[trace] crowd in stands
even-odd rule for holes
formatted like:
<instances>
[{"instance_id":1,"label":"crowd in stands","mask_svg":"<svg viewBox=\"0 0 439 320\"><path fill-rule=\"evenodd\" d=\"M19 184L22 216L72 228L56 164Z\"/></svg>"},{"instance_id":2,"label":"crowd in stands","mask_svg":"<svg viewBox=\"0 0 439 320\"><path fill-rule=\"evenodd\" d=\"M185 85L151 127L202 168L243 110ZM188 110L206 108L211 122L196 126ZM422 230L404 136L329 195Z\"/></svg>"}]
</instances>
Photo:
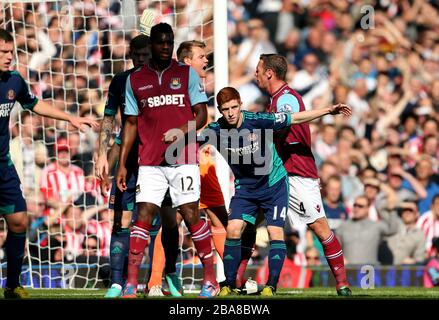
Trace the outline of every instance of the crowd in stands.
<instances>
[{"instance_id":1,"label":"crowd in stands","mask_svg":"<svg viewBox=\"0 0 439 320\"><path fill-rule=\"evenodd\" d=\"M333 103L346 102L353 110L353 116L347 119L342 117L324 118L311 124L314 157L318 165L326 214L343 247L347 264L422 264L433 254L431 248L433 237L439 236L439 218L435 202L439 202L438 158L439 120L439 33L438 6L436 1L291 1L287 0L261 1L234 0L229 3L229 64L230 84L241 91L247 110L263 111L267 103L267 95L260 91L254 81L254 72L260 53L276 52L286 56L289 63L288 84L302 95L307 109L321 108ZM316 246L317 241L308 234L305 227L294 221L294 228L298 229L301 239L297 246L299 254L305 255L306 249ZM367 10L371 10L373 25L364 17Z\"/></svg>"},{"instance_id":2,"label":"crowd in stands","mask_svg":"<svg viewBox=\"0 0 439 320\"><path fill-rule=\"evenodd\" d=\"M439 236L439 8L437 1L419 0L384 1L314 0L228 0L229 76L230 85L238 89L248 111L263 111L269 99L254 83L254 73L260 54L277 52L285 56L289 64L287 79L289 85L301 94L307 109L315 109L342 102L352 107L352 118L328 117L311 123L313 151L319 170L325 210L331 226L342 244L347 264L421 265L434 255L432 239ZM14 33L17 50L16 70L31 84L31 91L57 108L101 119L109 83L114 74L132 67L126 59L129 41L136 33L136 17L147 7L155 8L158 15L165 15L160 21L171 22L176 33L176 43L190 39L206 39L210 62L206 85L208 96L213 97L214 54L212 50L212 1L185 0L139 1L86 0L26 4L22 2L7 5L0 13L0 22ZM24 188L32 223L29 242L40 245L36 249L41 260L41 248L54 242L61 251L47 249L45 259L55 261L73 259L85 255L108 256L107 248L111 229L106 208L107 198L100 196L99 183L94 176L93 155L96 148L98 132L90 130L85 134L76 132L61 122L45 119L15 108L11 145L11 154ZM288 257L297 265L317 265L326 263L317 241L296 221L288 221L287 234L292 237ZM253 263L263 264L264 255L263 227L259 233ZM214 115L214 99L210 99L210 114ZM94 245L98 250L86 250ZM365 7L370 16L365 18Z\"/></svg>"}]
</instances>

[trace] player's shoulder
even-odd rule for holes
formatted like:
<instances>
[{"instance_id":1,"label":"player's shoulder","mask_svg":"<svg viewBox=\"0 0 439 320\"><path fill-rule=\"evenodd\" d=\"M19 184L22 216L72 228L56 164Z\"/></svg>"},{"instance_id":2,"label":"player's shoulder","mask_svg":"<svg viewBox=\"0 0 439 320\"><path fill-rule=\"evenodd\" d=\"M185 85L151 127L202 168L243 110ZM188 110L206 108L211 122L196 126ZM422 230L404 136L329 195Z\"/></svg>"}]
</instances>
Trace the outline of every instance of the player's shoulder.
<instances>
[{"instance_id":1,"label":"player's shoulder","mask_svg":"<svg viewBox=\"0 0 439 320\"><path fill-rule=\"evenodd\" d=\"M132 78L130 79L143 78L148 75L148 74L153 72L150 68L149 66L145 65L146 66L142 66L135 68L130 69L126 71L125 70L126 76Z\"/></svg>"},{"instance_id":2,"label":"player's shoulder","mask_svg":"<svg viewBox=\"0 0 439 320\"><path fill-rule=\"evenodd\" d=\"M129 73L126 72L128 71L124 71L122 72L116 73L111 81L110 88L114 90L115 88L119 89L122 84L127 80Z\"/></svg>"},{"instance_id":3,"label":"player's shoulder","mask_svg":"<svg viewBox=\"0 0 439 320\"><path fill-rule=\"evenodd\" d=\"M217 121L212 122L207 125L207 128L214 130L219 130L221 126L219 122L222 118L221 118Z\"/></svg>"},{"instance_id":4,"label":"player's shoulder","mask_svg":"<svg viewBox=\"0 0 439 320\"><path fill-rule=\"evenodd\" d=\"M196 73L194 69L188 65L185 64L176 60L173 60L172 63L172 68L173 72L183 73L187 73L190 74L195 72Z\"/></svg>"},{"instance_id":5,"label":"player's shoulder","mask_svg":"<svg viewBox=\"0 0 439 320\"><path fill-rule=\"evenodd\" d=\"M119 72L115 74L113 79L115 79L126 78L127 77L137 69L139 68L131 68L131 69L120 72Z\"/></svg>"},{"instance_id":6,"label":"player's shoulder","mask_svg":"<svg viewBox=\"0 0 439 320\"><path fill-rule=\"evenodd\" d=\"M300 111L301 107L301 98L299 94L292 89L288 87L284 89L283 89L278 96L276 101L277 109L276 107L277 112L296 112Z\"/></svg>"},{"instance_id":7,"label":"player's shoulder","mask_svg":"<svg viewBox=\"0 0 439 320\"><path fill-rule=\"evenodd\" d=\"M9 73L11 77L14 77L22 79L22 77L20 73L18 71L14 70L13 71L9 71L6 73Z\"/></svg>"},{"instance_id":8,"label":"player's shoulder","mask_svg":"<svg viewBox=\"0 0 439 320\"><path fill-rule=\"evenodd\" d=\"M151 79L153 78L155 73L147 64L143 66L131 69L127 71L128 73L126 77L125 83L129 82L132 89L134 89L138 88L139 83L144 83L146 78L147 79Z\"/></svg>"},{"instance_id":9,"label":"player's shoulder","mask_svg":"<svg viewBox=\"0 0 439 320\"><path fill-rule=\"evenodd\" d=\"M176 68L187 69L191 68L190 67L190 66L182 62L176 60L172 60L172 66Z\"/></svg>"},{"instance_id":10,"label":"player's shoulder","mask_svg":"<svg viewBox=\"0 0 439 320\"><path fill-rule=\"evenodd\" d=\"M301 97L300 94L290 87L289 86L285 86L279 93L278 95L278 99L284 99L288 97L293 98L298 100L302 98Z\"/></svg>"},{"instance_id":11,"label":"player's shoulder","mask_svg":"<svg viewBox=\"0 0 439 320\"><path fill-rule=\"evenodd\" d=\"M1 76L2 80L6 82L11 81L22 81L23 79L23 78L19 72L14 70L12 71L7 71L2 73Z\"/></svg>"},{"instance_id":12,"label":"player's shoulder","mask_svg":"<svg viewBox=\"0 0 439 320\"><path fill-rule=\"evenodd\" d=\"M143 68L141 67L135 67L118 73L114 76L114 79L119 80L126 80L128 77L129 76L135 73L140 71Z\"/></svg>"}]
</instances>

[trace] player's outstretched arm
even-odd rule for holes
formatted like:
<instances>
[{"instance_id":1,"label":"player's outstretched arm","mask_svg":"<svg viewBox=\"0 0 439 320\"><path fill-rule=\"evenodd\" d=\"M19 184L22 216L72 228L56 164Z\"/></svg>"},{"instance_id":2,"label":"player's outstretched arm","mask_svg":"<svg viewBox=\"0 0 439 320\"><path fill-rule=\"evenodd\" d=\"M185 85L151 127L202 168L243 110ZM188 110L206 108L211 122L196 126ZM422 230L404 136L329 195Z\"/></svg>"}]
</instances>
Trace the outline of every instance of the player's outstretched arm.
<instances>
[{"instance_id":1,"label":"player's outstretched arm","mask_svg":"<svg viewBox=\"0 0 439 320\"><path fill-rule=\"evenodd\" d=\"M126 190L127 186L126 185L126 176L127 172L126 167L126 162L129 153L136 139L138 127L137 116L128 116L125 123L122 138L118 171L116 177L116 182L118 187L122 192Z\"/></svg>"},{"instance_id":2,"label":"player's outstretched arm","mask_svg":"<svg viewBox=\"0 0 439 320\"><path fill-rule=\"evenodd\" d=\"M345 116L349 116L353 113L350 107L344 104L336 104L338 105L333 105L329 107L315 110L311 110L299 112L292 114L292 119L291 124L298 124L311 121L329 114L334 115L338 114L342 114Z\"/></svg>"},{"instance_id":3,"label":"player's outstretched arm","mask_svg":"<svg viewBox=\"0 0 439 320\"><path fill-rule=\"evenodd\" d=\"M101 123L101 126L99 136L98 158L96 162L95 172L98 179L103 179L104 174L108 175L109 171L109 165L107 157L107 150L110 139L112 133L114 120L114 116L105 115Z\"/></svg>"},{"instance_id":4,"label":"player's outstretched arm","mask_svg":"<svg viewBox=\"0 0 439 320\"><path fill-rule=\"evenodd\" d=\"M74 127L79 129L83 132L86 132L87 127L98 128L99 125L98 122L90 118L74 116L65 112L55 108L47 103L41 100L40 99L33 109L33 111L40 115L48 117L59 120L69 121Z\"/></svg>"}]
</instances>

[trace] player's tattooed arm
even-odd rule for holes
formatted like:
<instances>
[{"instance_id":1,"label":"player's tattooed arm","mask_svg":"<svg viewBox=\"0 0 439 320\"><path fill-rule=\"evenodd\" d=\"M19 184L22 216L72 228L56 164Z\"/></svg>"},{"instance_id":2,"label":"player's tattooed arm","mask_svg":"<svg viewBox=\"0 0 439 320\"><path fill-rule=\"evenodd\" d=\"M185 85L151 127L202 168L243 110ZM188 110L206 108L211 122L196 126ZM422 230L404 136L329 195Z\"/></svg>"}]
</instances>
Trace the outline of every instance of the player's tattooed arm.
<instances>
[{"instance_id":1,"label":"player's tattooed arm","mask_svg":"<svg viewBox=\"0 0 439 320\"><path fill-rule=\"evenodd\" d=\"M102 121L99 137L98 157L96 165L96 176L102 180L104 174L108 174L108 169L107 150L110 139L112 133L114 120L114 116L105 115Z\"/></svg>"},{"instance_id":2,"label":"player's tattooed arm","mask_svg":"<svg viewBox=\"0 0 439 320\"><path fill-rule=\"evenodd\" d=\"M109 116L105 115L102 121L99 140L99 155L106 155L109 142L111 138L112 130L113 130L114 116Z\"/></svg>"},{"instance_id":3,"label":"player's tattooed arm","mask_svg":"<svg viewBox=\"0 0 439 320\"><path fill-rule=\"evenodd\" d=\"M108 153L108 161L109 171L111 172L118 161L119 159L120 149L120 145L116 143L114 143L110 149Z\"/></svg>"}]
</instances>

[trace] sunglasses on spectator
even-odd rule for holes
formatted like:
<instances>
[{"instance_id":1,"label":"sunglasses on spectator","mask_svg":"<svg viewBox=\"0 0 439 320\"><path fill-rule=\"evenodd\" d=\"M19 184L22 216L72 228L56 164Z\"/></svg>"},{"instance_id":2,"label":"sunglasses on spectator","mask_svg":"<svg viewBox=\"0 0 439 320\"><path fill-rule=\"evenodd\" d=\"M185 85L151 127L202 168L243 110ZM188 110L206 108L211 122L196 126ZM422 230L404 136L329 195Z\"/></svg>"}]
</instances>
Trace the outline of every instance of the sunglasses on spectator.
<instances>
[{"instance_id":1,"label":"sunglasses on spectator","mask_svg":"<svg viewBox=\"0 0 439 320\"><path fill-rule=\"evenodd\" d=\"M306 259L309 260L319 260L319 257L315 256L306 256Z\"/></svg>"},{"instance_id":2,"label":"sunglasses on spectator","mask_svg":"<svg viewBox=\"0 0 439 320\"><path fill-rule=\"evenodd\" d=\"M364 208L367 206L362 204L356 203L354 203L353 207Z\"/></svg>"}]
</instances>

